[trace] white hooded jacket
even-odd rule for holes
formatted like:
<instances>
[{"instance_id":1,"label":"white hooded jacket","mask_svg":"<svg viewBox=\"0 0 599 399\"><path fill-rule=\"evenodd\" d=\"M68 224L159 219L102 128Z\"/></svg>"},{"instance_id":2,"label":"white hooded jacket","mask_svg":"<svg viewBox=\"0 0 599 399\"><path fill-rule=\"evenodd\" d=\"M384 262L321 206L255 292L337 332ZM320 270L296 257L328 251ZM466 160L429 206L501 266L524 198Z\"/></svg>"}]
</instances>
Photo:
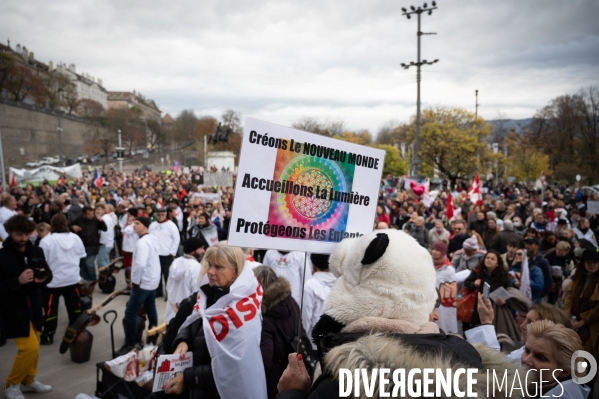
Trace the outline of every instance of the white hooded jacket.
<instances>
[{"instance_id":1,"label":"white hooded jacket","mask_svg":"<svg viewBox=\"0 0 599 399\"><path fill-rule=\"evenodd\" d=\"M312 278L305 283L304 294L304 307L302 313L302 324L308 338L312 341L312 329L322 314L323 310L323 303L328 296L337 278L331 272L317 272L312 275ZM316 350L316 345L312 343L313 347Z\"/></svg>"},{"instance_id":2,"label":"white hooded jacket","mask_svg":"<svg viewBox=\"0 0 599 399\"><path fill-rule=\"evenodd\" d=\"M169 269L169 278L166 287L168 300L166 306L165 320L168 324L176 314L175 306L178 309L179 303L199 290L199 277L201 270L201 264L197 261L195 257L189 255L185 255L174 260Z\"/></svg>"},{"instance_id":3,"label":"white hooded jacket","mask_svg":"<svg viewBox=\"0 0 599 399\"><path fill-rule=\"evenodd\" d=\"M159 283L161 276L161 269L159 257L157 249L159 244L156 238L150 234L145 234L136 242L132 260L131 275L131 283L139 285L141 289L148 290L154 290L158 288Z\"/></svg>"},{"instance_id":4,"label":"white hooded jacket","mask_svg":"<svg viewBox=\"0 0 599 399\"><path fill-rule=\"evenodd\" d=\"M46 286L49 288L58 288L76 284L81 281L80 270L80 259L87 256L83 243L79 236L70 232L64 233L55 233L49 234L40 241L40 247L43 250L47 263L51 270L53 275L52 281Z\"/></svg>"}]
</instances>

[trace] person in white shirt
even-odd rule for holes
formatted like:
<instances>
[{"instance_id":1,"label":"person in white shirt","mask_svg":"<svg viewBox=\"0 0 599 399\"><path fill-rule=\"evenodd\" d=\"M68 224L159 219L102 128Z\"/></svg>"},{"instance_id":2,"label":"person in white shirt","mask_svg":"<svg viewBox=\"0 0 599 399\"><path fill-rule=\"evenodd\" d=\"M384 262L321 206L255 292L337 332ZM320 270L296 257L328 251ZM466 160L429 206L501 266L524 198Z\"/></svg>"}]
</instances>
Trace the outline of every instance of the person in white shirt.
<instances>
[{"instance_id":1,"label":"person in white shirt","mask_svg":"<svg viewBox=\"0 0 599 399\"><path fill-rule=\"evenodd\" d=\"M166 287L168 301L166 305L165 321L169 323L171 319L175 317L180 302L199 290L199 278L201 270L201 260L208 246L206 242L202 238L191 237L185 241L184 248L185 255L174 260L170 267L169 274L169 278Z\"/></svg>"},{"instance_id":2,"label":"person in white shirt","mask_svg":"<svg viewBox=\"0 0 599 399\"><path fill-rule=\"evenodd\" d=\"M180 232L183 231L183 212L179 205L178 201L175 199L171 199L169 203L169 206L171 210L173 218L172 220L177 226Z\"/></svg>"},{"instance_id":3,"label":"person in white shirt","mask_svg":"<svg viewBox=\"0 0 599 399\"><path fill-rule=\"evenodd\" d=\"M114 223L113 219L110 214L106 212L106 207L102 204L95 205L97 210L98 208L102 219L105 223L107 227L107 231L100 231L100 246L98 256L96 260L98 267L101 267L110 264L110 258L109 254L114 246Z\"/></svg>"},{"instance_id":4,"label":"person in white shirt","mask_svg":"<svg viewBox=\"0 0 599 399\"><path fill-rule=\"evenodd\" d=\"M15 198L11 194L2 200L2 207L0 207L0 238L2 242L8 238L8 234L4 227L4 223L13 216L17 215L17 212L15 210L17 207L17 202Z\"/></svg>"},{"instance_id":5,"label":"person in white shirt","mask_svg":"<svg viewBox=\"0 0 599 399\"><path fill-rule=\"evenodd\" d=\"M161 272L164 277L165 286L168 281L169 269L178 251L180 240L180 232L176 224L172 221L167 219L166 214L166 209L162 208L157 208L155 212L157 220L150 225L149 233L155 237L158 244L158 253L160 258ZM158 288L157 289L157 297L162 297L162 280L160 279Z\"/></svg>"},{"instance_id":6,"label":"person in white shirt","mask_svg":"<svg viewBox=\"0 0 599 399\"><path fill-rule=\"evenodd\" d=\"M257 267L263 265L260 263L255 261L254 256L254 250L251 248L242 248L245 258L245 266L243 267L248 267L252 269L253 270Z\"/></svg>"},{"instance_id":7,"label":"person in white shirt","mask_svg":"<svg viewBox=\"0 0 599 399\"><path fill-rule=\"evenodd\" d=\"M290 252L285 252L274 250L268 250L265 255L263 260L263 264L272 268L279 277L285 277L290 283L292 292L292 296L299 305L301 301L302 281L307 281L311 276L310 270L312 270L311 262L305 258L305 253L296 251ZM307 273L304 274L304 262L306 262L306 269Z\"/></svg>"},{"instance_id":8,"label":"person in white shirt","mask_svg":"<svg viewBox=\"0 0 599 399\"><path fill-rule=\"evenodd\" d=\"M40 242L40 247L43 251L48 265L52 271L53 277L52 281L47 284L44 294L44 306L45 318L43 331L40 337L40 345L51 345L57 327L59 298L63 295L69 318L69 325L73 324L81 313L79 285L81 280L80 269L80 260L87 256L83 243L79 236L69 231L68 221L65 215L61 213L53 216L51 220L51 234L46 235Z\"/></svg>"},{"instance_id":9,"label":"person in white shirt","mask_svg":"<svg viewBox=\"0 0 599 399\"><path fill-rule=\"evenodd\" d=\"M139 237L134 230L133 223L137 215L137 208L133 208L126 211L127 219L122 229L122 233L123 237L122 246L123 266L125 269L125 277L128 284L130 283L130 279L132 260L133 253L135 249L136 244L139 239Z\"/></svg>"},{"instance_id":10,"label":"person in white shirt","mask_svg":"<svg viewBox=\"0 0 599 399\"><path fill-rule=\"evenodd\" d=\"M317 349L316 345L312 342L312 331L314 326L321 317L323 310L323 304L335 282L336 278L329 270L329 255L311 254L310 258L313 268L312 278L305 283L304 296L304 305L302 313L302 324L307 336L312 343L313 349Z\"/></svg>"},{"instance_id":11,"label":"person in white shirt","mask_svg":"<svg viewBox=\"0 0 599 399\"><path fill-rule=\"evenodd\" d=\"M157 249L159 244L157 238L147 232L151 222L149 218L142 216L137 218L133 223L133 227L140 240L135 245L131 270L131 280L133 288L125 312L125 323L126 327L125 342L124 346L118 351L120 355L128 353L132 350L136 343L137 327L137 317L140 307L143 305L149 320L150 327L156 326L158 322L157 312L155 303L156 291L160 278L160 263Z\"/></svg>"}]
</instances>

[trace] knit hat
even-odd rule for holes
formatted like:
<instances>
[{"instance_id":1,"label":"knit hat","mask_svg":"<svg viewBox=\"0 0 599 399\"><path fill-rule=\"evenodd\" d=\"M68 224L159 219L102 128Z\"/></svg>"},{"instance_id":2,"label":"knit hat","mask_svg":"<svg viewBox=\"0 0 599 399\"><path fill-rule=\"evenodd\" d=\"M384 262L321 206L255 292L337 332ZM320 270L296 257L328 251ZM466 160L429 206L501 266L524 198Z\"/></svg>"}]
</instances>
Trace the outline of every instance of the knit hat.
<instances>
[{"instance_id":1,"label":"knit hat","mask_svg":"<svg viewBox=\"0 0 599 399\"><path fill-rule=\"evenodd\" d=\"M435 250L444 254L447 254L448 248L447 244L443 241L436 241L432 246L432 250Z\"/></svg>"},{"instance_id":2,"label":"knit hat","mask_svg":"<svg viewBox=\"0 0 599 399\"><path fill-rule=\"evenodd\" d=\"M463 244L463 249L475 250L479 249L478 241L476 237L474 235L464 241Z\"/></svg>"},{"instance_id":3,"label":"knit hat","mask_svg":"<svg viewBox=\"0 0 599 399\"><path fill-rule=\"evenodd\" d=\"M151 221L148 217L142 216L138 217L135 219L147 228L149 228Z\"/></svg>"},{"instance_id":4,"label":"knit hat","mask_svg":"<svg viewBox=\"0 0 599 399\"><path fill-rule=\"evenodd\" d=\"M184 253L187 254L194 252L199 248L204 247L206 246L205 241L204 241L199 238L195 237L190 237L185 241L184 246Z\"/></svg>"}]
</instances>

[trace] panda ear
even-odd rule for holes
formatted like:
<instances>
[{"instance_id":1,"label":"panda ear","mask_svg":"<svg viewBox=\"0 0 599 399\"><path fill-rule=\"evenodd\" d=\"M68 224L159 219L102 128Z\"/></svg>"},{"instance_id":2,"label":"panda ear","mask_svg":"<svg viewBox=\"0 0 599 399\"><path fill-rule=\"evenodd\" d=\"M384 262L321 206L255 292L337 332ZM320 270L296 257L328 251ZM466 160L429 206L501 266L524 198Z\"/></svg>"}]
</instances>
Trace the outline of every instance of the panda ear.
<instances>
[{"instance_id":1,"label":"panda ear","mask_svg":"<svg viewBox=\"0 0 599 399\"><path fill-rule=\"evenodd\" d=\"M389 244L389 238L387 234L383 233L378 233L376 238L369 244L366 250L363 258L361 262L363 265L367 265L372 264L382 257L386 250Z\"/></svg>"}]
</instances>

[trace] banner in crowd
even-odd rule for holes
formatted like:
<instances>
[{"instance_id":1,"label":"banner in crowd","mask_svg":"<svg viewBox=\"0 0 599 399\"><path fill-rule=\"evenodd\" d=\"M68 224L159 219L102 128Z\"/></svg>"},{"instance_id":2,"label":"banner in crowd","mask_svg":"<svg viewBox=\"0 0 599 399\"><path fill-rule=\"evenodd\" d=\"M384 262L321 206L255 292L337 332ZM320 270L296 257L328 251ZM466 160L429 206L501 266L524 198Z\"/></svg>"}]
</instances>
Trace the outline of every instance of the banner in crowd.
<instances>
[{"instance_id":1,"label":"banner in crowd","mask_svg":"<svg viewBox=\"0 0 599 399\"><path fill-rule=\"evenodd\" d=\"M16 182L18 183L23 181L34 182L42 181L46 180L50 181L54 181L63 176L69 179L76 178L81 178L82 174L80 165L79 163L66 167L57 167L45 165L35 169L22 169L10 168L11 181L14 176Z\"/></svg>"},{"instance_id":2,"label":"banner in crowd","mask_svg":"<svg viewBox=\"0 0 599 399\"><path fill-rule=\"evenodd\" d=\"M233 173L229 172L204 172L204 180L203 185L208 186L229 187L233 186Z\"/></svg>"},{"instance_id":3,"label":"banner in crowd","mask_svg":"<svg viewBox=\"0 0 599 399\"><path fill-rule=\"evenodd\" d=\"M201 199L204 204L206 204L209 202L213 203L215 201L220 201L220 197L219 194L211 193L199 193L197 192L192 194L192 199L198 198L202 198Z\"/></svg>"},{"instance_id":4,"label":"banner in crowd","mask_svg":"<svg viewBox=\"0 0 599 399\"><path fill-rule=\"evenodd\" d=\"M338 242L347 237L356 237L372 232L385 155L384 151L268 123L246 117L229 234L229 245L256 248L305 251L316 253L331 253Z\"/></svg>"}]
</instances>

